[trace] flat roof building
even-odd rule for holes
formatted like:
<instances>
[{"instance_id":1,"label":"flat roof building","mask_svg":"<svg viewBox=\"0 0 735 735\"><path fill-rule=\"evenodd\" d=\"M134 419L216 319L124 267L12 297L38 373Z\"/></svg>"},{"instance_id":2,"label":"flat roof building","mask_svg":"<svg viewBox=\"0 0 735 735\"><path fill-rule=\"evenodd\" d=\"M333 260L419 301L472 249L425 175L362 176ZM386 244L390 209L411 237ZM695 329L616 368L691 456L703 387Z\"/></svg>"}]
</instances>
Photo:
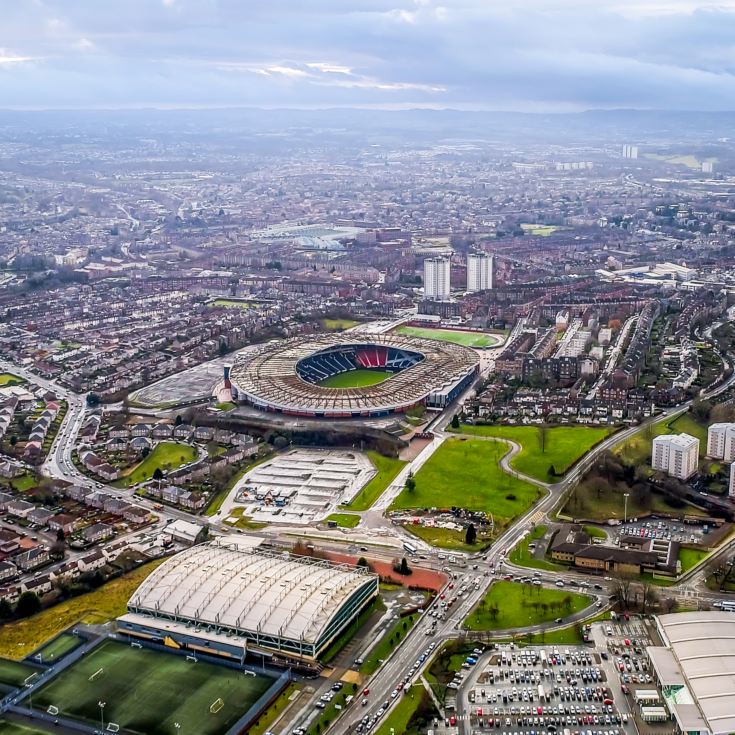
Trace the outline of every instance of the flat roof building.
<instances>
[{"instance_id":1,"label":"flat roof building","mask_svg":"<svg viewBox=\"0 0 735 735\"><path fill-rule=\"evenodd\" d=\"M735 731L735 707L733 703L735 688L735 615L731 612L714 611L710 612L693 612L661 615L656 618L657 627L664 645L647 649L666 707L676 721L680 731L692 735L724 735Z\"/></svg>"}]
</instances>

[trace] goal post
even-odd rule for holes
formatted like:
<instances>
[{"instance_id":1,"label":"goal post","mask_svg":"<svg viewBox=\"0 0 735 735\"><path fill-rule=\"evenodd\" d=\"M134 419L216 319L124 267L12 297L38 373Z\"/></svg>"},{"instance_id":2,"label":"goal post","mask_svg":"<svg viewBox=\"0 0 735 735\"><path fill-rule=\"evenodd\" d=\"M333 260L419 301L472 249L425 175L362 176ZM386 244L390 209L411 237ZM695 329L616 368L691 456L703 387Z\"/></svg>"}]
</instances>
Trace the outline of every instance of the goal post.
<instances>
[{"instance_id":1,"label":"goal post","mask_svg":"<svg viewBox=\"0 0 735 735\"><path fill-rule=\"evenodd\" d=\"M210 706L209 711L213 714L217 714L224 706L224 702L221 698L217 698Z\"/></svg>"}]
</instances>

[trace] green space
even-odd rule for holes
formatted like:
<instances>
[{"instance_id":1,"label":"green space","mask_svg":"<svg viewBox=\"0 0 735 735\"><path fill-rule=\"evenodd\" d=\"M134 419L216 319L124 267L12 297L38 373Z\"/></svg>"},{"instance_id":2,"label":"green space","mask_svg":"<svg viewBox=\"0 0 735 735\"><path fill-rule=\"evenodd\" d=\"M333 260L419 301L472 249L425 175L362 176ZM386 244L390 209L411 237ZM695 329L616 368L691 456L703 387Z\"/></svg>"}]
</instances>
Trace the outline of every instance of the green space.
<instances>
[{"instance_id":1,"label":"green space","mask_svg":"<svg viewBox=\"0 0 735 735\"><path fill-rule=\"evenodd\" d=\"M0 482L0 486L11 487L18 491L23 492L39 484L39 481L33 473L29 472L24 472L26 473L13 478L3 478Z\"/></svg>"},{"instance_id":2,"label":"green space","mask_svg":"<svg viewBox=\"0 0 735 735\"><path fill-rule=\"evenodd\" d=\"M230 514L223 522L229 526L246 530L257 530L266 527L268 524L264 522L258 522L253 520L244 513L244 509L241 507L236 507L231 510Z\"/></svg>"},{"instance_id":3,"label":"green space","mask_svg":"<svg viewBox=\"0 0 735 735\"><path fill-rule=\"evenodd\" d=\"M346 699L349 695L347 689L341 689L334 697L311 723L307 731L307 735L319 735L324 731L343 713L346 706Z\"/></svg>"},{"instance_id":4,"label":"green space","mask_svg":"<svg viewBox=\"0 0 735 735\"><path fill-rule=\"evenodd\" d=\"M451 529L415 524L405 524L402 528L432 545L440 548L470 552L477 552L487 547L492 539L490 535L478 531L476 542L472 545L465 543L465 532Z\"/></svg>"},{"instance_id":5,"label":"green space","mask_svg":"<svg viewBox=\"0 0 735 735\"><path fill-rule=\"evenodd\" d=\"M291 702L295 692L299 691L299 686L293 682L286 687L276 699L259 717L247 730L247 735L263 735L271 730L271 726L281 715Z\"/></svg>"},{"instance_id":6,"label":"green space","mask_svg":"<svg viewBox=\"0 0 735 735\"><path fill-rule=\"evenodd\" d=\"M210 306L229 308L236 308L247 309L252 308L252 304L249 302L230 299L222 299L220 298L210 302Z\"/></svg>"},{"instance_id":7,"label":"green space","mask_svg":"<svg viewBox=\"0 0 735 735\"><path fill-rule=\"evenodd\" d=\"M253 677L202 661L192 662L182 656L145 649L139 649L111 640L107 640L64 671L34 694L34 706L45 709L54 704L62 715L95 725L100 719L99 701L105 701L104 717L106 722L115 722L122 728L154 735L163 735L175 732L181 735L223 735L273 683L273 678L258 675Z\"/></svg>"},{"instance_id":8,"label":"green space","mask_svg":"<svg viewBox=\"0 0 735 735\"><path fill-rule=\"evenodd\" d=\"M49 731L30 726L4 720L0 720L0 735L48 735Z\"/></svg>"},{"instance_id":9,"label":"green space","mask_svg":"<svg viewBox=\"0 0 735 735\"><path fill-rule=\"evenodd\" d=\"M562 589L549 589L537 586L497 580L464 622L465 627L471 630L499 630L525 627L553 621L559 617L563 618L586 608L593 601L590 597Z\"/></svg>"},{"instance_id":10,"label":"green space","mask_svg":"<svg viewBox=\"0 0 735 735\"><path fill-rule=\"evenodd\" d=\"M443 341L449 342L469 347L481 348L492 347L501 343L501 338L497 335L481 332L435 328L424 328L403 325L394 330L395 334L413 337Z\"/></svg>"},{"instance_id":11,"label":"green space","mask_svg":"<svg viewBox=\"0 0 735 735\"><path fill-rule=\"evenodd\" d=\"M367 455L377 471L373 477L357 494L349 504L342 504L342 508L359 511L366 510L371 507L406 464L403 460L385 456L375 451L367 451Z\"/></svg>"},{"instance_id":12,"label":"green space","mask_svg":"<svg viewBox=\"0 0 735 735\"><path fill-rule=\"evenodd\" d=\"M546 237L563 228L559 226L528 223L523 223L519 226L527 233L533 235Z\"/></svg>"},{"instance_id":13,"label":"green space","mask_svg":"<svg viewBox=\"0 0 735 735\"><path fill-rule=\"evenodd\" d=\"M194 461L197 457L197 451L194 447L176 442L159 442L145 459L112 484L117 487L125 487L150 480L157 468L163 471L174 469Z\"/></svg>"},{"instance_id":14,"label":"green space","mask_svg":"<svg viewBox=\"0 0 735 735\"><path fill-rule=\"evenodd\" d=\"M578 645L584 642L581 632L581 624L574 624L574 625L547 632L532 633L514 637L515 642L525 645Z\"/></svg>"},{"instance_id":15,"label":"green space","mask_svg":"<svg viewBox=\"0 0 735 735\"><path fill-rule=\"evenodd\" d=\"M26 679L36 673L40 673L43 669L18 661L11 660L4 658L0 658L0 685L5 685L6 687L15 688L22 686Z\"/></svg>"},{"instance_id":16,"label":"green space","mask_svg":"<svg viewBox=\"0 0 735 735\"><path fill-rule=\"evenodd\" d=\"M81 645L85 640L72 634L64 633L51 641L40 649L34 652L34 656L40 655L42 663L49 663L61 658Z\"/></svg>"},{"instance_id":17,"label":"green space","mask_svg":"<svg viewBox=\"0 0 735 735\"><path fill-rule=\"evenodd\" d=\"M678 557L678 559L681 564L681 572L684 573L691 569L707 557L710 552L704 549L696 548L680 547Z\"/></svg>"},{"instance_id":18,"label":"green space","mask_svg":"<svg viewBox=\"0 0 735 735\"><path fill-rule=\"evenodd\" d=\"M233 488L246 473L258 465L272 458L273 454L269 453L254 461L242 466L228 484L211 497L210 501L204 510L203 515L208 516L213 516L219 511L224 501L228 496Z\"/></svg>"},{"instance_id":19,"label":"green space","mask_svg":"<svg viewBox=\"0 0 735 735\"><path fill-rule=\"evenodd\" d=\"M385 633L379 642L372 649L364 661L360 668L360 673L367 675L373 674L380 666L383 661L388 658L392 651L398 643L402 641L414 625L418 617L418 612L397 620Z\"/></svg>"},{"instance_id":20,"label":"green space","mask_svg":"<svg viewBox=\"0 0 735 735\"><path fill-rule=\"evenodd\" d=\"M319 382L319 386L325 388L356 388L372 386L383 382L392 376L392 372L385 370L357 369L333 375Z\"/></svg>"},{"instance_id":21,"label":"green space","mask_svg":"<svg viewBox=\"0 0 735 735\"><path fill-rule=\"evenodd\" d=\"M349 513L333 513L327 517L326 521L331 521L337 524L338 526L346 528L353 528L357 526L361 520L360 516Z\"/></svg>"},{"instance_id":22,"label":"green space","mask_svg":"<svg viewBox=\"0 0 735 735\"><path fill-rule=\"evenodd\" d=\"M361 612L357 619L349 625L320 657L321 662L326 664L332 661L353 638L360 629L375 613L383 614L386 609L385 602L378 596Z\"/></svg>"},{"instance_id":23,"label":"green space","mask_svg":"<svg viewBox=\"0 0 735 735\"><path fill-rule=\"evenodd\" d=\"M415 488L411 490L405 488L392 504L391 509L432 508L447 508L457 504L467 509L492 513L496 531L527 510L543 494L541 489L525 481L504 472L499 466L500 459L507 451L506 445L479 439L457 438L447 439L415 475Z\"/></svg>"},{"instance_id":24,"label":"green space","mask_svg":"<svg viewBox=\"0 0 735 735\"><path fill-rule=\"evenodd\" d=\"M233 402L229 401L230 402L223 402L215 404L215 408L221 411L230 411L238 406Z\"/></svg>"},{"instance_id":25,"label":"green space","mask_svg":"<svg viewBox=\"0 0 735 735\"><path fill-rule=\"evenodd\" d=\"M136 589L151 572L165 560L161 559L151 562L127 574L108 582L95 591L68 599L29 618L6 623L0 629L0 655L16 660L23 659L51 639L78 622L90 623L104 623L125 613L128 600Z\"/></svg>"},{"instance_id":26,"label":"green space","mask_svg":"<svg viewBox=\"0 0 735 735\"><path fill-rule=\"evenodd\" d=\"M420 683L416 683L402 696L397 704L389 713L376 731L376 735L418 735L427 731L426 727L436 713L433 703L426 691ZM412 727L412 721L417 718L420 709L425 713Z\"/></svg>"},{"instance_id":27,"label":"green space","mask_svg":"<svg viewBox=\"0 0 735 735\"><path fill-rule=\"evenodd\" d=\"M513 469L544 482L552 480L558 475L563 475L570 467L593 447L613 433L617 429L608 427L578 426L580 425L544 427L537 426L473 425L462 424L458 429L448 429L456 433L512 440L521 445L522 449L510 462ZM552 466L556 474L552 475L550 471Z\"/></svg>"},{"instance_id":28,"label":"green space","mask_svg":"<svg viewBox=\"0 0 735 735\"><path fill-rule=\"evenodd\" d=\"M12 385L18 385L26 382L20 377L10 373L2 372L4 373L0 373L0 387Z\"/></svg>"},{"instance_id":29,"label":"green space","mask_svg":"<svg viewBox=\"0 0 735 735\"><path fill-rule=\"evenodd\" d=\"M700 458L705 456L707 445L707 427L696 420L691 413L686 412L668 421L661 421L643 426L640 431L616 445L612 450L626 464L632 466L650 466L653 440L656 436L679 433L688 433L700 440Z\"/></svg>"},{"instance_id":30,"label":"green space","mask_svg":"<svg viewBox=\"0 0 735 735\"><path fill-rule=\"evenodd\" d=\"M719 160L715 157L708 157L701 160L692 154L667 154L645 153L642 157L662 161L674 165L682 165L692 169L699 170L703 161L715 163Z\"/></svg>"},{"instance_id":31,"label":"green space","mask_svg":"<svg viewBox=\"0 0 735 735\"><path fill-rule=\"evenodd\" d=\"M333 318L326 318L321 320L322 327L329 331L341 331L352 328L358 325L360 322L351 319Z\"/></svg>"},{"instance_id":32,"label":"green space","mask_svg":"<svg viewBox=\"0 0 735 735\"><path fill-rule=\"evenodd\" d=\"M534 543L543 538L547 530L546 526L541 525L536 527L515 546L511 551L509 557L511 563L530 568L546 570L552 571L563 570L565 567L543 559L535 558L532 553L528 548L530 543Z\"/></svg>"},{"instance_id":33,"label":"green space","mask_svg":"<svg viewBox=\"0 0 735 735\"><path fill-rule=\"evenodd\" d=\"M602 529L596 526L588 525L584 525L583 529L592 539L596 538L607 539L607 533Z\"/></svg>"}]
</instances>

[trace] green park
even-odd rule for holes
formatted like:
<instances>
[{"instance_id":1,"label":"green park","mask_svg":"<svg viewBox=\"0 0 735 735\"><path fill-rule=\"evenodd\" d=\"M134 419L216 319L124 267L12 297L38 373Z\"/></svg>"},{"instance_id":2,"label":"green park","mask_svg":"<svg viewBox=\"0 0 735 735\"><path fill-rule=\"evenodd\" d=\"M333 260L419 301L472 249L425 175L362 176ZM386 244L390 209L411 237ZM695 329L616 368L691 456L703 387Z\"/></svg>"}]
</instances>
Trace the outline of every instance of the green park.
<instances>
[{"instance_id":1,"label":"green park","mask_svg":"<svg viewBox=\"0 0 735 735\"><path fill-rule=\"evenodd\" d=\"M144 482L153 478L157 470L166 471L174 469L194 461L198 454L194 447L176 442L160 442L140 463L124 473L122 477L112 484L118 487L125 487Z\"/></svg>"},{"instance_id":2,"label":"green park","mask_svg":"<svg viewBox=\"0 0 735 735\"><path fill-rule=\"evenodd\" d=\"M377 472L366 485L361 489L350 503L340 506L344 509L356 511L364 511L371 507L404 467L406 463L401 460L383 455L377 452L368 450L366 453Z\"/></svg>"},{"instance_id":3,"label":"green park","mask_svg":"<svg viewBox=\"0 0 735 735\"><path fill-rule=\"evenodd\" d=\"M462 424L458 427L450 428L451 431L468 435L510 440L520 445L522 450L510 461L510 466L517 471L543 482L553 481L557 477L563 475L570 467L595 446L617 430L613 427L599 427L574 425L554 426L530 426L474 425Z\"/></svg>"}]
</instances>

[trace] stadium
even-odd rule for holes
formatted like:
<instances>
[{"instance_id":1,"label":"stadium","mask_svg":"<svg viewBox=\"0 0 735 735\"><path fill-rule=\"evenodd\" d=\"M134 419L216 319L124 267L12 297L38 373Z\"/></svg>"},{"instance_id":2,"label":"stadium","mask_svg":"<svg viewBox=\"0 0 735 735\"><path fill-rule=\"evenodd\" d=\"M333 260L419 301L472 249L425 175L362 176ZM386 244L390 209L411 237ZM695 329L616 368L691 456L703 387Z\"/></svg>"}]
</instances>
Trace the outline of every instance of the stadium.
<instances>
[{"instance_id":1,"label":"stadium","mask_svg":"<svg viewBox=\"0 0 735 735\"><path fill-rule=\"evenodd\" d=\"M223 538L195 546L168 559L144 581L128 602L128 612L118 619L118 632L140 639L244 662L250 651L269 658L275 663L313 662L379 593L378 577L362 568L335 564L311 558L296 557L251 545L246 538Z\"/></svg>"},{"instance_id":2,"label":"stadium","mask_svg":"<svg viewBox=\"0 0 735 735\"><path fill-rule=\"evenodd\" d=\"M354 333L350 335L323 335L305 338L294 338L273 344L254 357L238 360L230 372L232 387L239 400L264 410L311 417L360 417L383 416L419 405L444 408L474 380L478 369L478 357L474 351L456 344L389 334L370 335Z\"/></svg>"}]
</instances>

